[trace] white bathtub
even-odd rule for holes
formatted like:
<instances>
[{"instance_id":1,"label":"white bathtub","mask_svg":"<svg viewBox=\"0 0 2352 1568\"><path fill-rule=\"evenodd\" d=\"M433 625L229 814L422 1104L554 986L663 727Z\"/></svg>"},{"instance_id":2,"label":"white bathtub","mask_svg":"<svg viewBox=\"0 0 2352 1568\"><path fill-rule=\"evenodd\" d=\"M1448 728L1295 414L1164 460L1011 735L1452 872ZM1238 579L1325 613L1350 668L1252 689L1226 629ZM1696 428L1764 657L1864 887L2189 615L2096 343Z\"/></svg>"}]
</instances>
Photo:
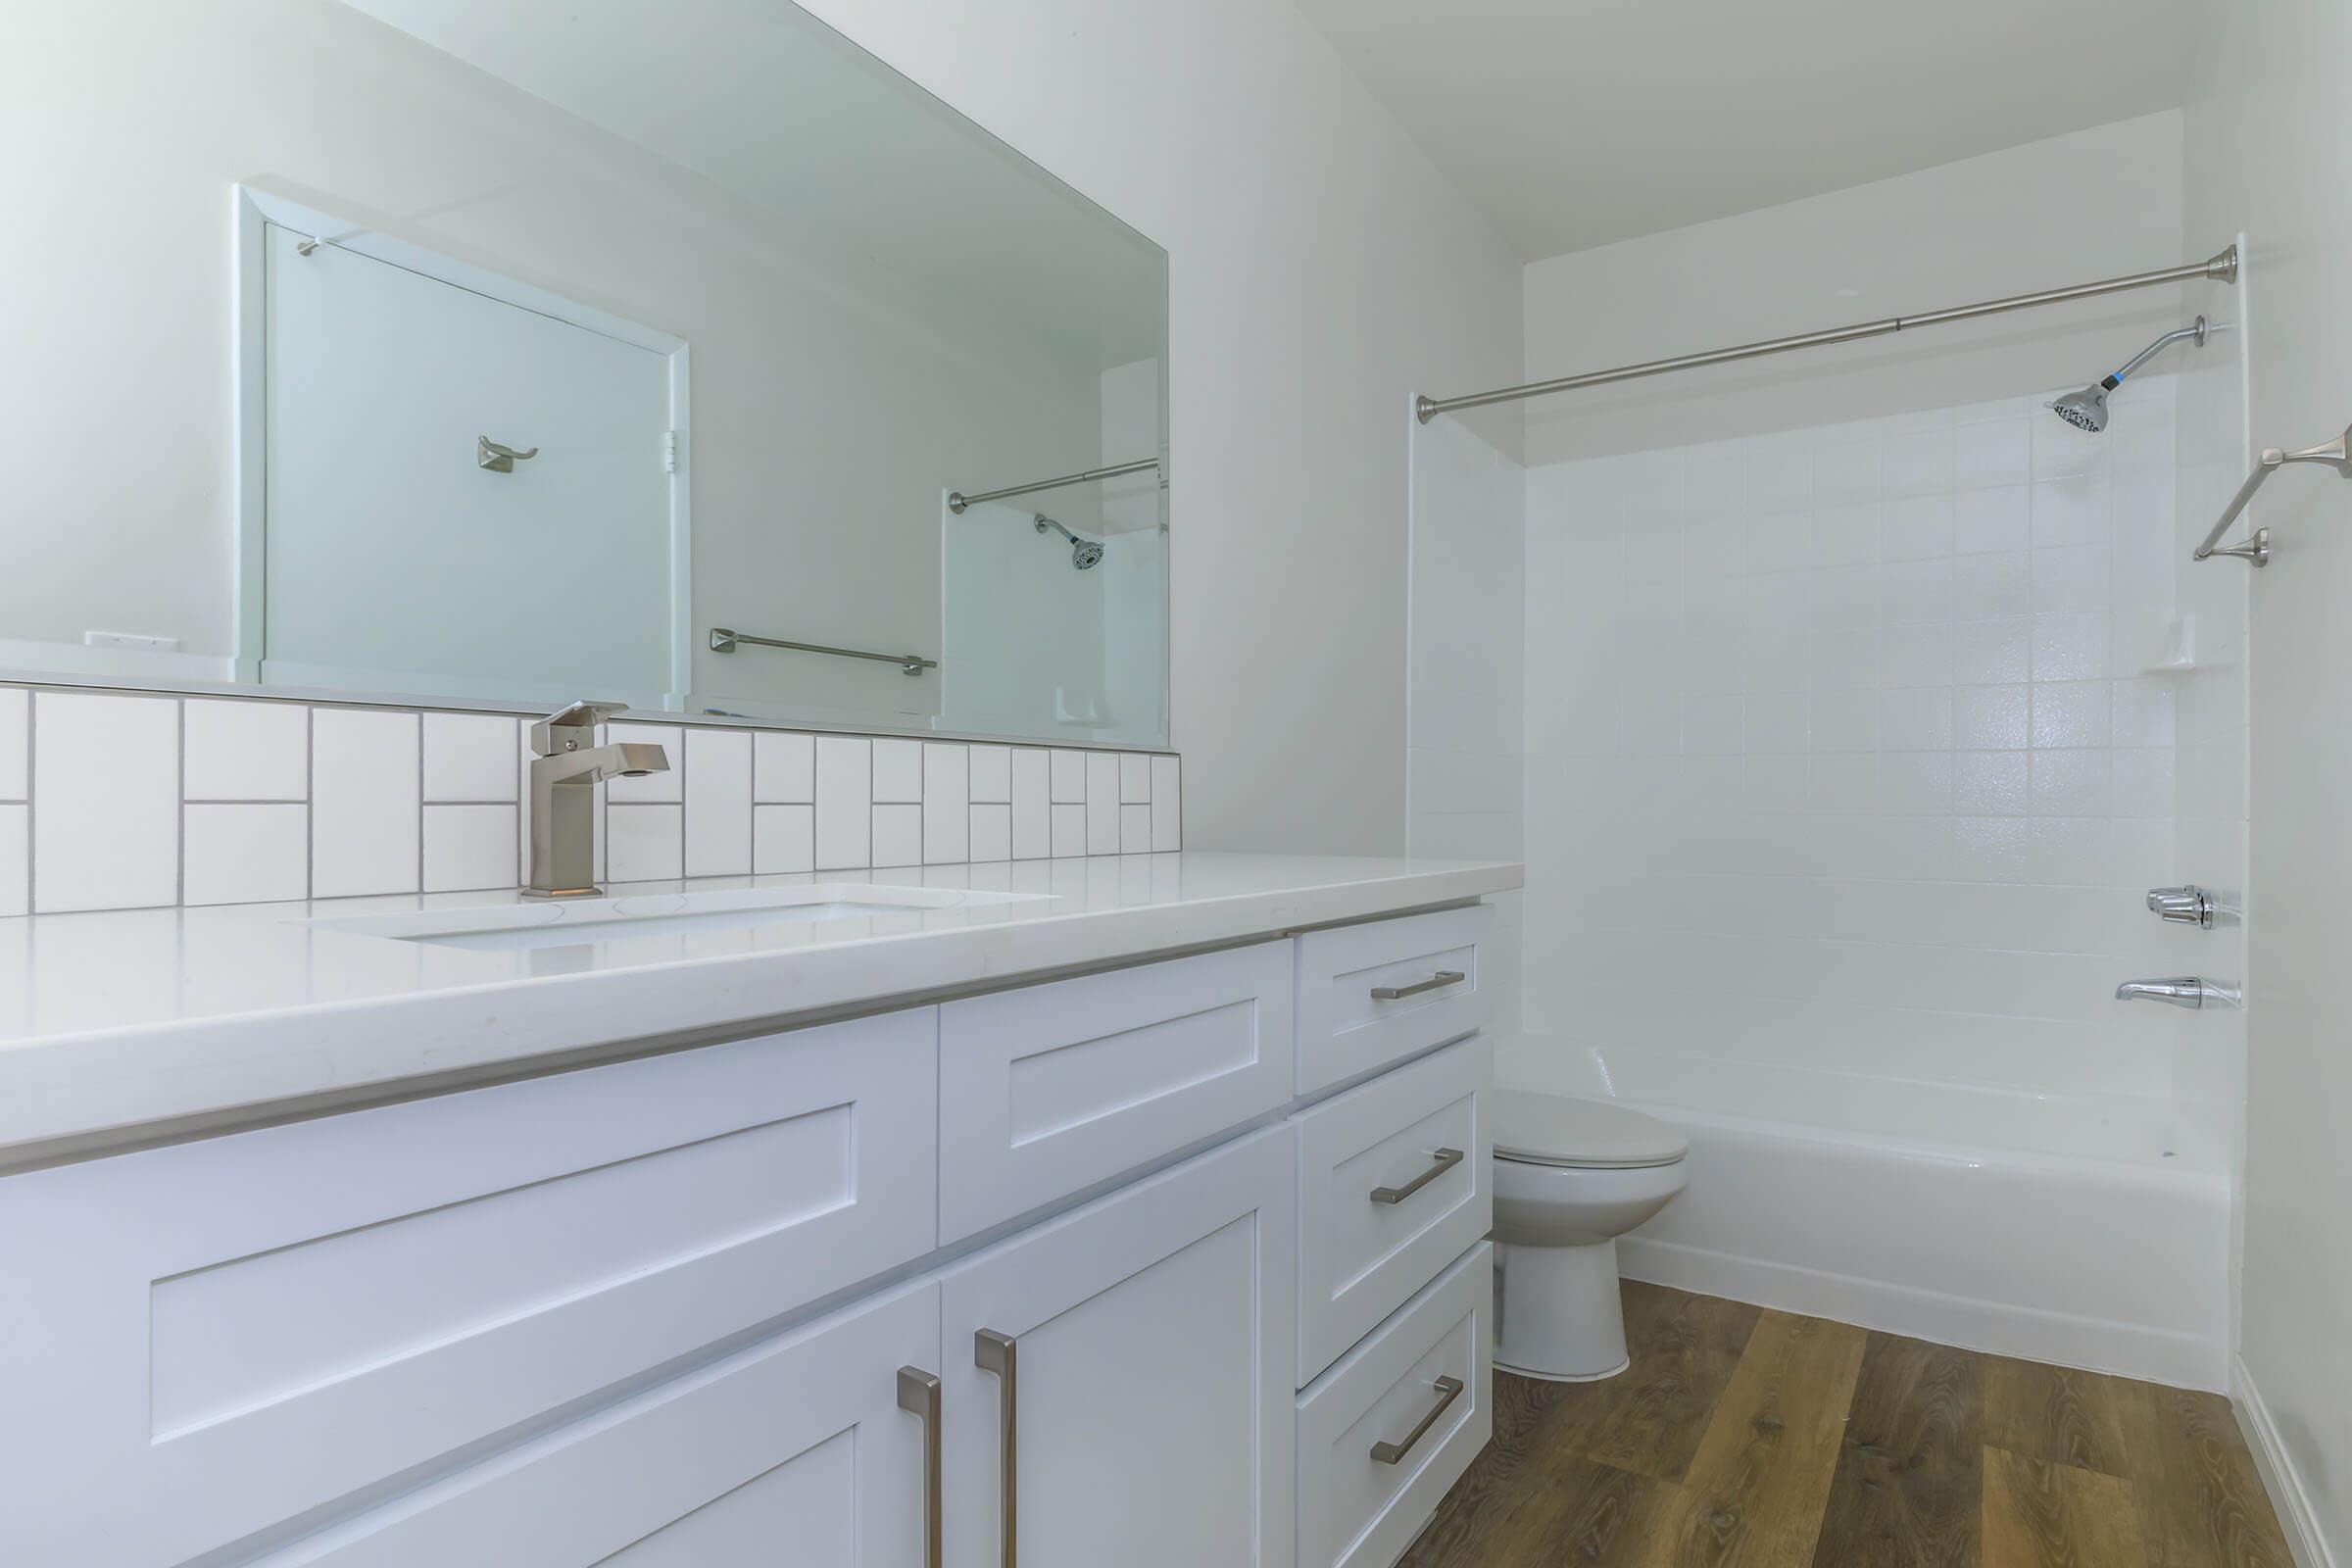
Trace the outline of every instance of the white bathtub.
<instances>
[{"instance_id":1,"label":"white bathtub","mask_svg":"<svg viewBox=\"0 0 2352 1568\"><path fill-rule=\"evenodd\" d=\"M1624 1275L1954 1345L2215 1392L2226 1387L2230 1198L2223 1152L2174 1114L2169 1100L2128 1095L2039 1095L1703 1054L1676 1038L1594 1046L1560 1037L1517 1036L1497 1040L1498 1082L1615 1100L1682 1126L1690 1139L1688 1191L1655 1219L1618 1244Z\"/></svg>"}]
</instances>

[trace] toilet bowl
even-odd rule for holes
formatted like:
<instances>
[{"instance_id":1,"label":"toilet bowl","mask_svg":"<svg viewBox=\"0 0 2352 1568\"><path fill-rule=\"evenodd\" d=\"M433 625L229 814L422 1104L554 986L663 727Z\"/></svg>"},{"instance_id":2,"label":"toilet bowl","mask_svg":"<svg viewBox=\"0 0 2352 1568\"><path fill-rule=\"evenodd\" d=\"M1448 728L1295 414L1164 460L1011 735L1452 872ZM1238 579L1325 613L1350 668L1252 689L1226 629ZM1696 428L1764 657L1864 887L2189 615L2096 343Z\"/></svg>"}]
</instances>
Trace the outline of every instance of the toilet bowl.
<instances>
[{"instance_id":1,"label":"toilet bowl","mask_svg":"<svg viewBox=\"0 0 2352 1568\"><path fill-rule=\"evenodd\" d=\"M1679 1128L1606 1102L1499 1087L1493 1094L1494 1226L1498 1277L1498 1328L1494 1363L1503 1370L1556 1382L1606 1378L1626 1369L1628 1357L1619 1295L1615 1238L1645 1222L1684 1189L1688 1140Z\"/></svg>"}]
</instances>

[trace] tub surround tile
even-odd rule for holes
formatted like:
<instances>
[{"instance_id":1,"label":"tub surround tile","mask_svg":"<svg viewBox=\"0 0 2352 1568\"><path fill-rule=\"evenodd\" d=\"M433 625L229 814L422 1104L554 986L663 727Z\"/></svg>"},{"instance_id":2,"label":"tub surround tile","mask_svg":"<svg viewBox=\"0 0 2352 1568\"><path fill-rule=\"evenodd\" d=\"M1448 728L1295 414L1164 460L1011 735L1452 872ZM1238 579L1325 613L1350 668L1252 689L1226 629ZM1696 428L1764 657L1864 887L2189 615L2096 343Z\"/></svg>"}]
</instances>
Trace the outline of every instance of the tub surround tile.
<instances>
[{"instance_id":1,"label":"tub surround tile","mask_svg":"<svg viewBox=\"0 0 2352 1568\"><path fill-rule=\"evenodd\" d=\"M258 802L299 802L309 799L310 710L302 704L189 699L184 702L183 739L185 750L182 794L187 801Z\"/></svg>"},{"instance_id":2,"label":"tub surround tile","mask_svg":"<svg viewBox=\"0 0 2352 1568\"><path fill-rule=\"evenodd\" d=\"M32 704L33 909L43 912L171 905L178 901L180 704L172 699L42 691Z\"/></svg>"}]
</instances>

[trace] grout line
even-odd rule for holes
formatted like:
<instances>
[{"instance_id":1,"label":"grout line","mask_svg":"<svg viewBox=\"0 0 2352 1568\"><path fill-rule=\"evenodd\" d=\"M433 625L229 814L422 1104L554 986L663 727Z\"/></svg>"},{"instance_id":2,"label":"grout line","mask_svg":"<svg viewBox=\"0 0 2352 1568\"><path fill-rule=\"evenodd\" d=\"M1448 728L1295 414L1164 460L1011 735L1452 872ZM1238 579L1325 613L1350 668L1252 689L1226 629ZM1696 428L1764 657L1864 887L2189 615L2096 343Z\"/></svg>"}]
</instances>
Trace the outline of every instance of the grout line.
<instances>
[{"instance_id":1,"label":"grout line","mask_svg":"<svg viewBox=\"0 0 2352 1568\"><path fill-rule=\"evenodd\" d=\"M185 906L186 901L187 808L186 791L187 706L184 700L175 701L176 752L175 784L176 805L175 878L174 905Z\"/></svg>"}]
</instances>

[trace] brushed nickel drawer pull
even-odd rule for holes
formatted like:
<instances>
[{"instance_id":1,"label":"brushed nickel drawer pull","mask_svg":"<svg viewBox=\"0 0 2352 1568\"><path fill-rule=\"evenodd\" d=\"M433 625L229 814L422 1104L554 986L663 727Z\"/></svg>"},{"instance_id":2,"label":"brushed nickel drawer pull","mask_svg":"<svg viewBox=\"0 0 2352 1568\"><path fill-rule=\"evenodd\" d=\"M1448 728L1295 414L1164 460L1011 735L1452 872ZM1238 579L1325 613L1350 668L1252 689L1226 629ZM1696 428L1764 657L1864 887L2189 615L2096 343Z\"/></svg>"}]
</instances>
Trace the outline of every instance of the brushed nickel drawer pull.
<instances>
[{"instance_id":1,"label":"brushed nickel drawer pull","mask_svg":"<svg viewBox=\"0 0 2352 1568\"><path fill-rule=\"evenodd\" d=\"M995 1374L1001 1381L1001 1568L1016 1568L1017 1454L1017 1345L1013 1338L986 1328L975 1333L975 1364L981 1369Z\"/></svg>"},{"instance_id":2,"label":"brushed nickel drawer pull","mask_svg":"<svg viewBox=\"0 0 2352 1568\"><path fill-rule=\"evenodd\" d=\"M1465 1388L1463 1381L1450 1377L1441 1377L1435 1380L1433 1387L1440 1396L1436 1404L1409 1433L1401 1444L1378 1443L1371 1447L1370 1456L1375 1462L1391 1465L1397 1464L1429 1431Z\"/></svg>"},{"instance_id":3,"label":"brushed nickel drawer pull","mask_svg":"<svg viewBox=\"0 0 2352 1568\"><path fill-rule=\"evenodd\" d=\"M1379 986L1371 989L1370 994L1375 1001L1390 1001L1400 1000L1465 981L1467 977L1464 971L1439 970L1429 979L1412 985L1400 987Z\"/></svg>"},{"instance_id":4,"label":"brushed nickel drawer pull","mask_svg":"<svg viewBox=\"0 0 2352 1568\"><path fill-rule=\"evenodd\" d=\"M899 1408L916 1415L924 1425L924 1463L925 1528L924 1568L943 1568L943 1438L941 1420L941 1378L911 1366L902 1366L897 1372L897 1396Z\"/></svg>"},{"instance_id":5,"label":"brushed nickel drawer pull","mask_svg":"<svg viewBox=\"0 0 2352 1568\"><path fill-rule=\"evenodd\" d=\"M1400 1203L1463 1160L1465 1156L1461 1150L1449 1148L1440 1148L1435 1152L1431 1167L1401 1187L1381 1187L1373 1189L1369 1196L1374 1203L1392 1205Z\"/></svg>"}]
</instances>

